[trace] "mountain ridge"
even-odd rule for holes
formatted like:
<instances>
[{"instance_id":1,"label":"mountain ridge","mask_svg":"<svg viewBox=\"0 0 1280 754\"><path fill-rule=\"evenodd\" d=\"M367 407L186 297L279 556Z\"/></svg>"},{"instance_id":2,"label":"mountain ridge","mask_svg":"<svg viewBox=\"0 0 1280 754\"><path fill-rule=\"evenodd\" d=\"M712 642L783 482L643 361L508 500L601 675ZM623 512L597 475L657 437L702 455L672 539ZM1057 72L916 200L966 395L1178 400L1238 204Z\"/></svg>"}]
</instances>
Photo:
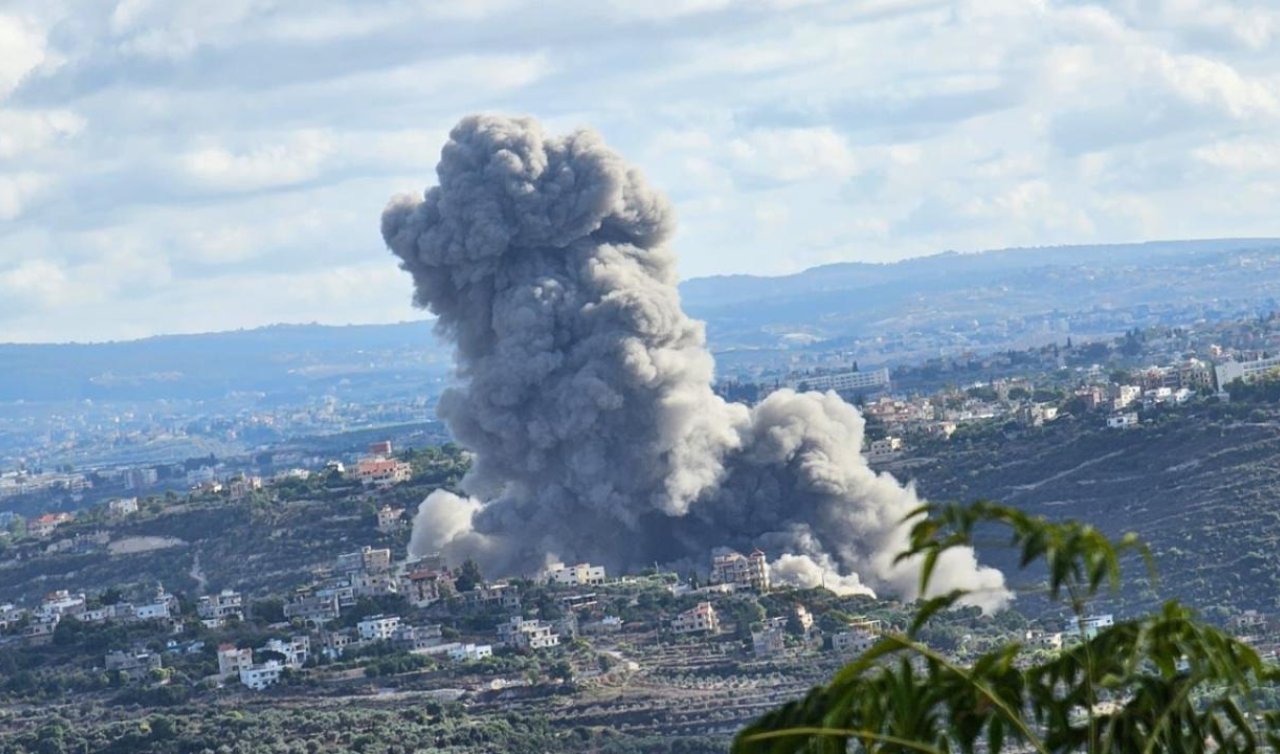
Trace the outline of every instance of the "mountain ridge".
<instances>
[{"instance_id":1,"label":"mountain ridge","mask_svg":"<svg viewBox=\"0 0 1280 754\"><path fill-rule=\"evenodd\" d=\"M852 346L851 357L867 363L905 363L944 349L994 349L1018 346L1056 334L1084 337L1112 335L1133 327L1189 322L1204 318L1236 318L1279 308L1274 280L1280 279L1280 239L1209 239L1201 240L991 250L972 254L949 252L890 263L844 262L777 277L742 275L690 279L679 286L683 305L690 315L705 322L711 348L718 353ZM284 324L221 332L159 335L137 340L78 343L0 344L0 401L105 399L210 398L248 390L305 396L349 380L378 383L379 394L402 394L412 386L447 378L452 368L452 347L436 338L428 319L397 323L340 325Z\"/></svg>"}]
</instances>

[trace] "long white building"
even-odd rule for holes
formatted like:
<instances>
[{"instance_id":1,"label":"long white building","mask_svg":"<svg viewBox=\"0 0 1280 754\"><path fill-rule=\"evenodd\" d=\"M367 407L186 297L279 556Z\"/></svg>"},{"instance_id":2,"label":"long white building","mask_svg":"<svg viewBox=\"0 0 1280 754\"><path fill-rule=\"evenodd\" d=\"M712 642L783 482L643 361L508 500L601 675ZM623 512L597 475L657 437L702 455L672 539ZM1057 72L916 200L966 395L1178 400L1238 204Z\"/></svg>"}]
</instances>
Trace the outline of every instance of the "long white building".
<instances>
[{"instance_id":1,"label":"long white building","mask_svg":"<svg viewBox=\"0 0 1280 754\"><path fill-rule=\"evenodd\" d=\"M1280 356L1244 362L1229 361L1215 365L1215 376L1218 390L1225 390L1226 386L1238 379L1245 383L1250 383L1273 372L1280 371Z\"/></svg>"},{"instance_id":2,"label":"long white building","mask_svg":"<svg viewBox=\"0 0 1280 754\"><path fill-rule=\"evenodd\" d=\"M573 587L604 584L606 580L606 572L604 566L594 566L588 563L581 563L569 566L562 563L554 563L548 566L546 573L548 582L556 585Z\"/></svg>"},{"instance_id":3,"label":"long white building","mask_svg":"<svg viewBox=\"0 0 1280 754\"><path fill-rule=\"evenodd\" d=\"M840 391L852 391L882 389L888 389L890 385L890 376L887 368L867 371L854 371L831 374L805 375L790 376L785 383L789 388L819 391L833 390Z\"/></svg>"}]
</instances>

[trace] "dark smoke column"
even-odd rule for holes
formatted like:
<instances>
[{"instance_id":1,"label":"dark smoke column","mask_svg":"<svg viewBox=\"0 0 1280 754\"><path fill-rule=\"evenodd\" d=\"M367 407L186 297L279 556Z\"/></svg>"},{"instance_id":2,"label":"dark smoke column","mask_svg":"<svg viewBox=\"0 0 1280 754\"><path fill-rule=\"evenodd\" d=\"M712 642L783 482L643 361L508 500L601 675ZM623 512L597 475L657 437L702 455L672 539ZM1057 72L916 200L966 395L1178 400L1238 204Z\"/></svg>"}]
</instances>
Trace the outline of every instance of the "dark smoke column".
<instances>
[{"instance_id":1,"label":"dark smoke column","mask_svg":"<svg viewBox=\"0 0 1280 754\"><path fill-rule=\"evenodd\" d=\"M664 246L675 224L669 205L590 130L550 139L532 119L471 116L454 127L437 168L439 183L419 199L399 197L383 212L382 236L415 281L415 302L437 315L437 332L455 343L460 386L442 396L439 412L459 442L474 453L476 463L462 484L469 498L434 492L419 509L410 550L476 557L495 572L524 572L552 559L587 560L618 568L690 558L701 564L713 547L763 545L776 555L775 577L801 584L827 583L848 590L882 587L914 597L916 564L892 564L906 537L897 522L918 502L912 491L869 469L860 455L863 423L859 414L833 394L776 392L753 410L723 401L711 391L713 367L701 324L688 318L680 307L673 254ZM955 551L940 570L939 588L983 589L973 601L991 608L1008 599L999 572L978 566L970 551Z\"/></svg>"}]
</instances>

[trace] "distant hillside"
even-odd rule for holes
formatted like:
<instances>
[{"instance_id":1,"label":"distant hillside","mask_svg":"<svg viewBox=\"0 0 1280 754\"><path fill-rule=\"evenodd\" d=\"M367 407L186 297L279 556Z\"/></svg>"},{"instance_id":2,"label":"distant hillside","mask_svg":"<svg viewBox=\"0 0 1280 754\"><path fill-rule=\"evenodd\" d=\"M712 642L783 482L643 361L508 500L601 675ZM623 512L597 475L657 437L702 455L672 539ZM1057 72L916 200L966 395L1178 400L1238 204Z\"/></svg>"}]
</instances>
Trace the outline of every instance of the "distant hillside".
<instances>
[{"instance_id":1,"label":"distant hillside","mask_svg":"<svg viewBox=\"0 0 1280 754\"><path fill-rule=\"evenodd\" d=\"M101 508L82 513L76 522L60 528L50 540L21 540L14 545L0 539L0 602L30 603L53 589L102 589L112 585L163 583L169 590L191 593L234 587L253 595L280 594L312 580L314 568L331 564L336 555L368 545L393 548L399 555L407 544L408 529L387 534L376 531L376 507L386 503L412 512L431 490L456 485L468 463L457 449L439 451L424 449L408 455L416 471L412 481L372 494L358 482L316 474L307 479L278 482L244 500L232 501L227 494L198 494L184 500L176 497L143 500L141 513L123 520L105 520ZM81 545L56 554L42 552L52 541L71 540L82 534ZM93 541L94 535L105 535L101 543Z\"/></svg>"},{"instance_id":2,"label":"distant hillside","mask_svg":"<svg viewBox=\"0 0 1280 754\"><path fill-rule=\"evenodd\" d=\"M1175 597L1204 610L1217 606L1274 612L1280 588L1280 448L1280 412L1274 406L1211 406L1169 413L1138 429L1111 430L1066 419L1038 429L1008 436L999 431L957 440L936 450L936 462L929 462L930 451L921 451L923 465L900 476L913 479L923 495L935 500L967 501L982 498L1000 501L1052 518L1070 518L1092 523L1111 536L1134 530L1151 545L1161 580L1155 593L1128 593L1151 607L1156 601ZM993 546L984 553L984 560L1011 570L1016 564L1012 552Z\"/></svg>"},{"instance_id":3,"label":"distant hillside","mask_svg":"<svg viewBox=\"0 0 1280 754\"><path fill-rule=\"evenodd\" d=\"M888 264L851 263L828 265L781 277L721 276L688 280L680 288L688 312L706 322L714 349L791 347L796 332L816 341L944 333L948 344L998 347L1039 331L1046 317L1064 321L1076 333L1108 333L1160 317L1227 317L1276 308L1280 283L1280 239L1231 239L1001 250L970 254L947 253ZM282 399L315 394L336 383L356 384L382 396L405 393L450 370L450 349L435 338L428 322L357 326L280 325L252 330L95 344L29 345L0 344L0 401L211 399L237 392L263 392Z\"/></svg>"},{"instance_id":4,"label":"distant hillside","mask_svg":"<svg viewBox=\"0 0 1280 754\"><path fill-rule=\"evenodd\" d=\"M314 325L280 325L250 330L192 335L163 336L132 341L85 344L0 344L0 401L204 399L219 398L234 392L264 392L282 398L319 392L337 381L377 384L401 381L420 386L429 377L448 373L450 355L433 337L429 322L337 327Z\"/></svg>"},{"instance_id":5,"label":"distant hillside","mask_svg":"<svg viewBox=\"0 0 1280 754\"><path fill-rule=\"evenodd\" d=\"M1267 249L1280 252L1280 239L1218 239L1214 240L1168 241L1127 244L1021 247L964 254L952 251L890 263L838 263L818 266L787 276L724 275L691 279L680 286L689 305L712 307L736 303L905 282L916 282L922 289L944 287L1019 271L1056 267L1123 267L1172 261L1190 265L1223 252L1244 249Z\"/></svg>"},{"instance_id":6,"label":"distant hillside","mask_svg":"<svg viewBox=\"0 0 1280 754\"><path fill-rule=\"evenodd\" d=\"M782 277L726 276L690 280L680 287L686 308L693 315L708 322L708 333L716 348L777 346L788 333L801 333L819 340L947 330L972 331L983 325L996 325L993 337L1019 338L1022 319L1048 315L1067 319L1076 314L1076 333L1106 333L1165 310L1174 316L1234 315L1257 308L1276 309L1280 278L1280 239L1228 239L1002 250L971 254L948 253L889 264L837 263Z\"/></svg>"}]
</instances>

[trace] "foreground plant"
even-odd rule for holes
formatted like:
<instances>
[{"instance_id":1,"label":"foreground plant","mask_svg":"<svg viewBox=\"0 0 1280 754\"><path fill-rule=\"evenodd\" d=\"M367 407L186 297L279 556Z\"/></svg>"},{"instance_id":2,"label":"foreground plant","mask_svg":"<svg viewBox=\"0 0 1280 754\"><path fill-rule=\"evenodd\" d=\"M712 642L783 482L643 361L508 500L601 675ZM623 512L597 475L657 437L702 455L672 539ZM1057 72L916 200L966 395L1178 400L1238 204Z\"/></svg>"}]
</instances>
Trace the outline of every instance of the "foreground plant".
<instances>
[{"instance_id":1,"label":"foreground plant","mask_svg":"<svg viewBox=\"0 0 1280 754\"><path fill-rule=\"evenodd\" d=\"M902 634L886 634L868 652L804 698L769 713L739 734L732 747L735 754L843 753L849 751L951 753L1008 749L1042 754L1124 752L1248 752L1280 749L1280 712L1259 710L1252 700L1257 690L1278 680L1277 671L1246 644L1197 619L1191 611L1171 601L1155 614L1102 629L1089 638L1084 630L1087 605L1102 587L1119 588L1121 556L1138 553L1150 565L1149 553L1133 534L1113 542L1092 527L1075 522L1053 523L1005 506L980 501L966 506L924 506L912 513L910 546L898 559L922 558L921 593L926 595L940 554L953 547L972 546L975 532L997 526L1008 530L1022 566L1043 565L1048 597L1064 603L1075 614L1082 638L1049 659L1038 661L1017 642L980 656L972 665L962 667L917 641L921 630L936 614L956 606L967 592L955 591L923 601L911 626Z\"/></svg>"}]
</instances>

